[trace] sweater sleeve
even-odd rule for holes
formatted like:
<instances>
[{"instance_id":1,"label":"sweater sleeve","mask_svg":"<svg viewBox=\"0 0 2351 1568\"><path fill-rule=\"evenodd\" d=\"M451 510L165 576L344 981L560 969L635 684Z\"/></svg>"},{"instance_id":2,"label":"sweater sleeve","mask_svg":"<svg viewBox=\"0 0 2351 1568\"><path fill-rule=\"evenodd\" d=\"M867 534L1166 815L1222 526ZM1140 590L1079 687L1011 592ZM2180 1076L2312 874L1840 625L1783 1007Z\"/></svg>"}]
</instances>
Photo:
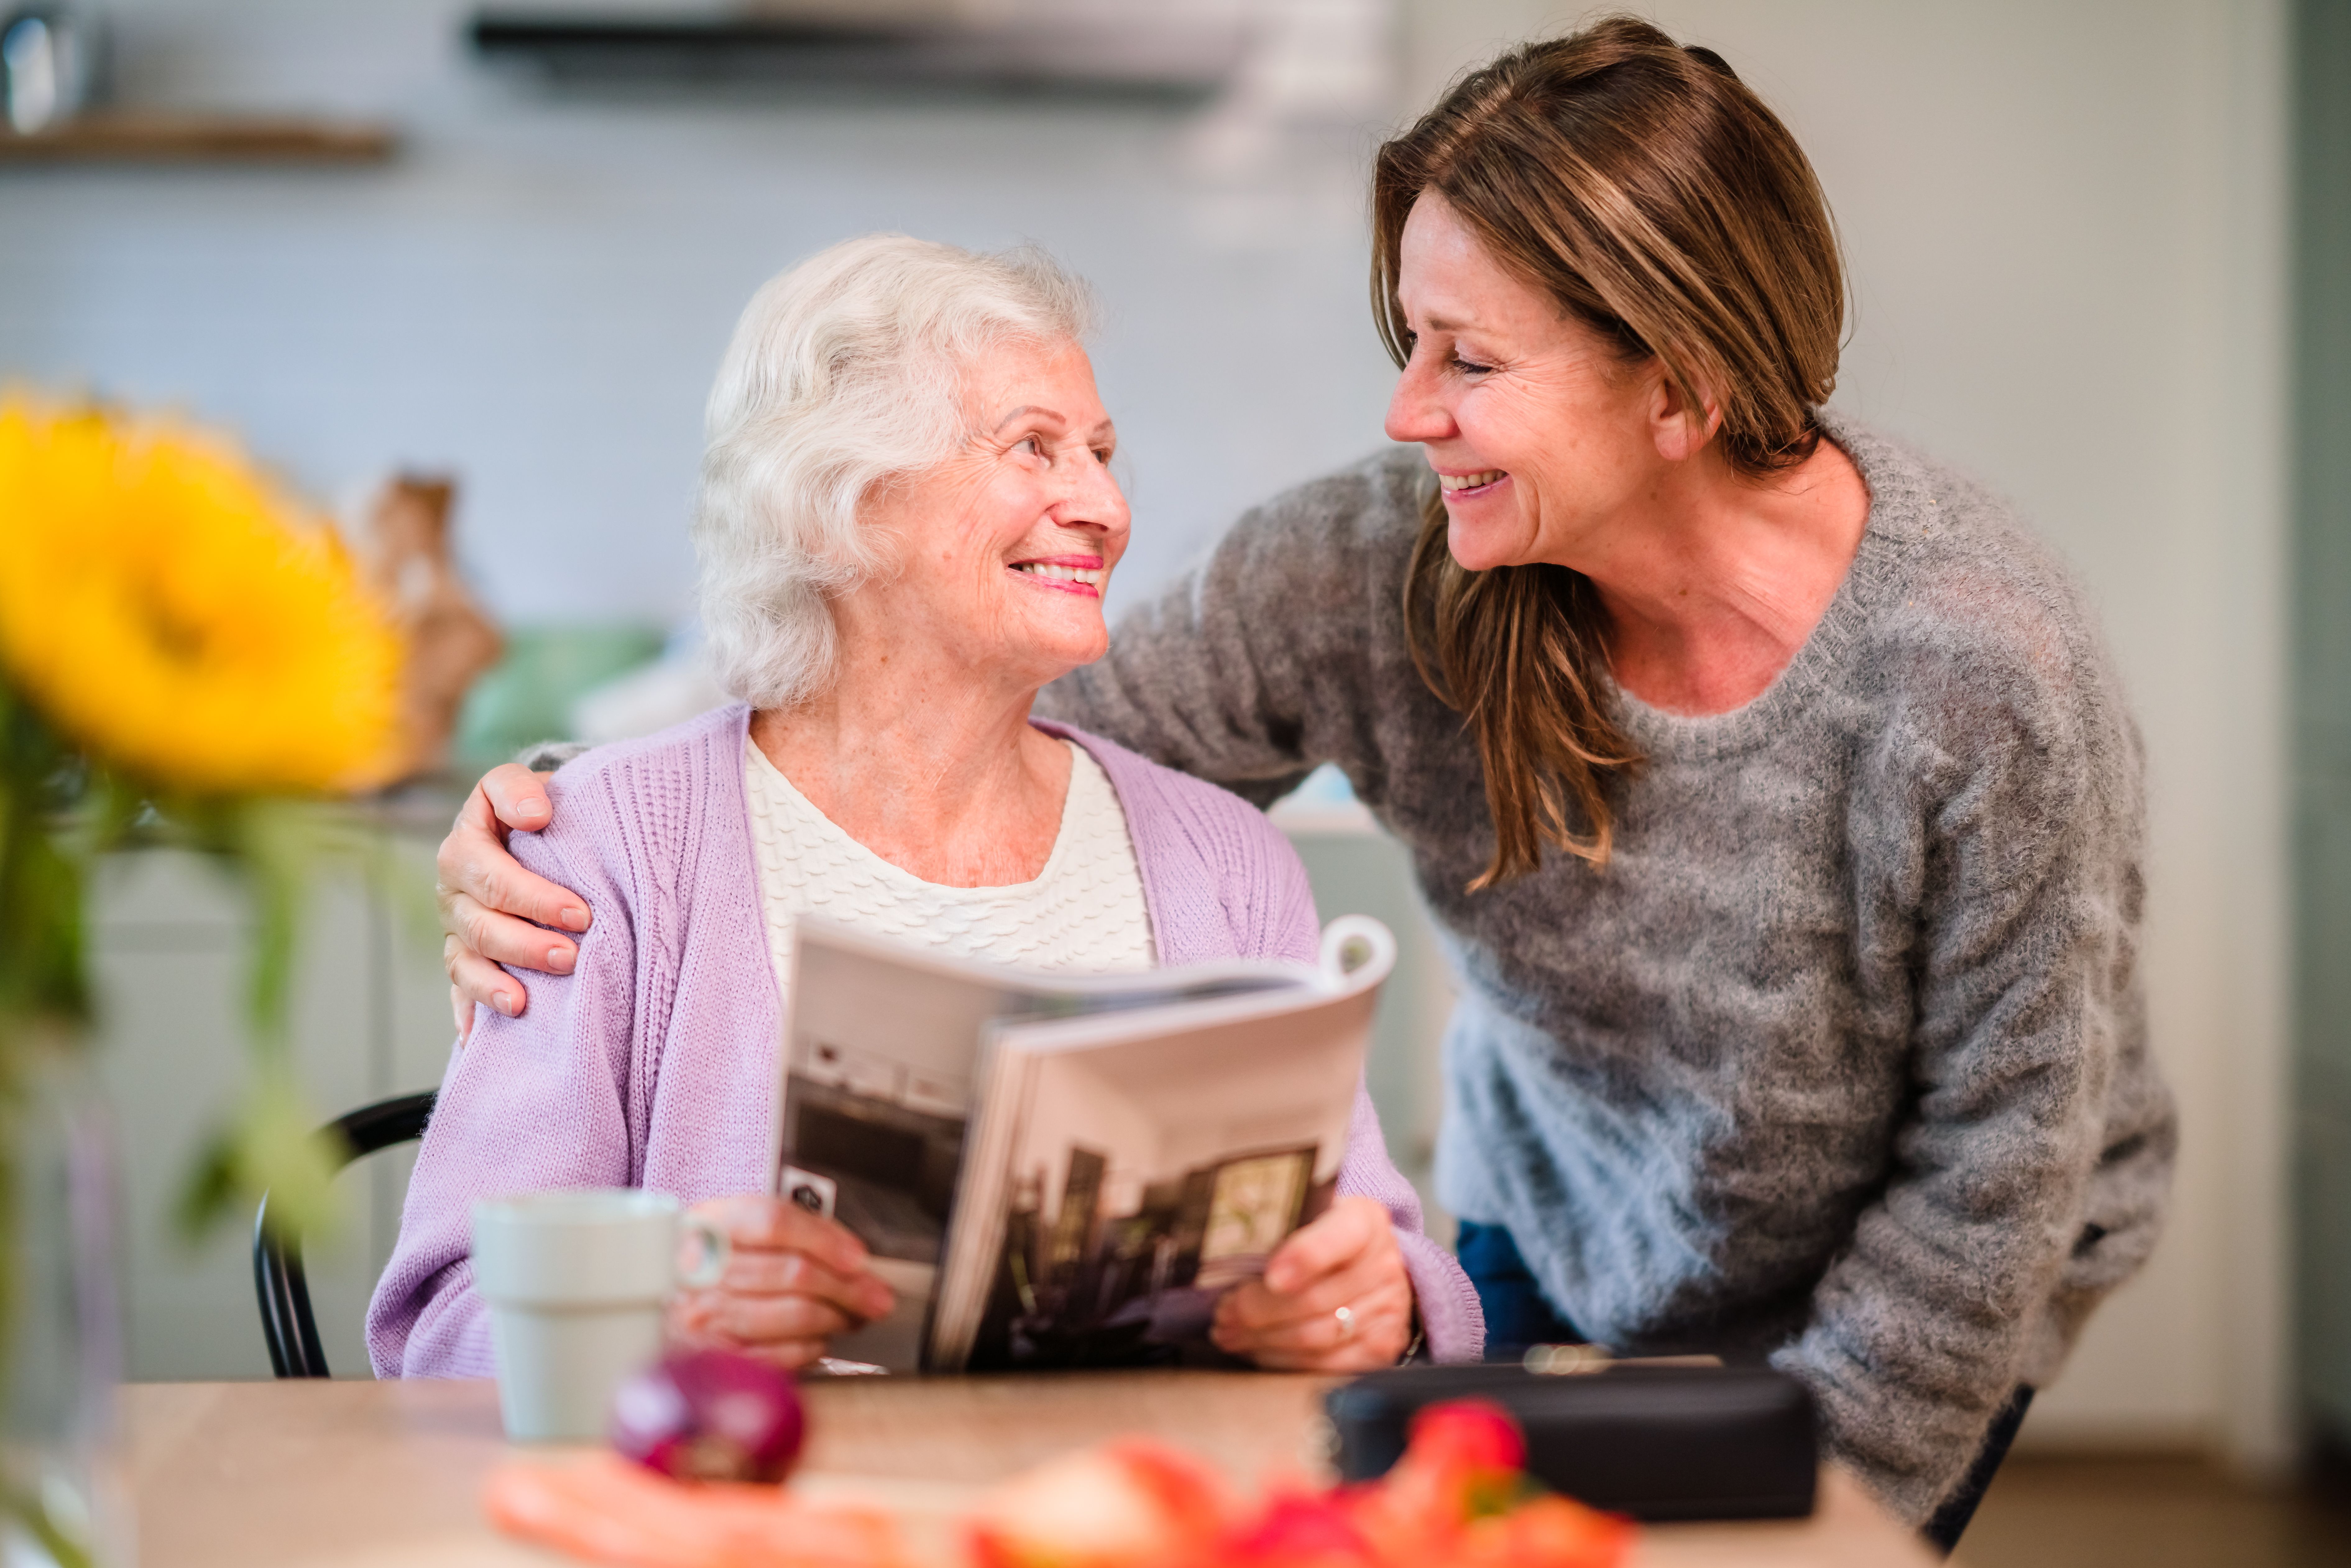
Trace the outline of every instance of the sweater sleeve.
<instances>
[{"instance_id":1,"label":"sweater sleeve","mask_svg":"<svg viewBox=\"0 0 2351 1568\"><path fill-rule=\"evenodd\" d=\"M1426 1235L1418 1194L1391 1160L1374 1101L1361 1082L1338 1179L1339 1193L1370 1197L1386 1208L1415 1294L1428 1354L1438 1363L1476 1362L1483 1353L1483 1312L1473 1285L1453 1254ZM1318 960L1321 944L1319 917L1304 867L1288 840L1253 811L1249 829L1264 841L1264 873L1246 879L1268 904L1269 918L1249 923L1272 934L1264 956L1311 964Z\"/></svg>"},{"instance_id":2,"label":"sweater sleeve","mask_svg":"<svg viewBox=\"0 0 2351 1568\"><path fill-rule=\"evenodd\" d=\"M371 1360L378 1376L487 1376L495 1373L486 1305L472 1289L469 1213L475 1200L498 1194L554 1188L631 1186L635 1180L627 1094L635 988L633 911L592 842L601 825L594 790L550 784L558 810L544 833L514 835L513 853L528 868L580 893L594 914L570 976L532 975L528 1009L517 1019L482 1011L466 1048L453 1053L407 1193L398 1242L371 1300L366 1322Z\"/></svg>"},{"instance_id":3,"label":"sweater sleeve","mask_svg":"<svg viewBox=\"0 0 2351 1568\"><path fill-rule=\"evenodd\" d=\"M1832 1448L1907 1520L1924 1520L1962 1477L1993 1416L2032 1369L2040 1321L2070 1270L2092 1267L2106 1232L2095 1213L2101 1169L2143 1168L2139 1199L2159 1205L2168 1159L2143 1160L2150 1129L2109 1128L2105 1110L2116 1061L2139 1048L2132 971L2141 906L2140 783L2137 740L2126 719L2103 708L2102 682L2058 681L1998 669L1948 672L1924 707L1896 724L1879 765L1911 780L1873 792L1910 824L1880 823L1885 840L1912 846L1886 868L1887 906L1915 912L1911 1113L1895 1134L1893 1169L1880 1197L1860 1212L1851 1241L1815 1288L1807 1325L1773 1363L1808 1384L1822 1405ZM2152 1136L2168 1137L2168 1106L2155 1107Z\"/></svg>"},{"instance_id":4,"label":"sweater sleeve","mask_svg":"<svg viewBox=\"0 0 2351 1568\"><path fill-rule=\"evenodd\" d=\"M1386 1208L1413 1289L1428 1356L1438 1363L1473 1363L1482 1356L1485 1334L1481 1305L1472 1284L1455 1255L1426 1234L1418 1195L1393 1163L1386 1148L1377 1113L1366 1088L1359 1084L1353 1124L1338 1185L1341 1193L1371 1197Z\"/></svg>"},{"instance_id":5,"label":"sweater sleeve","mask_svg":"<svg viewBox=\"0 0 2351 1568\"><path fill-rule=\"evenodd\" d=\"M1200 563L1155 598L1121 616L1106 656L1045 688L1037 711L1109 737L1162 764L1217 783L1263 807L1282 796L1323 761L1340 764L1367 803L1377 797L1378 747L1370 729L1377 707L1364 695L1374 684L1418 685L1404 646L1399 609L1403 568L1418 521L1414 466L1383 455L1300 486L1242 516Z\"/></svg>"}]
</instances>

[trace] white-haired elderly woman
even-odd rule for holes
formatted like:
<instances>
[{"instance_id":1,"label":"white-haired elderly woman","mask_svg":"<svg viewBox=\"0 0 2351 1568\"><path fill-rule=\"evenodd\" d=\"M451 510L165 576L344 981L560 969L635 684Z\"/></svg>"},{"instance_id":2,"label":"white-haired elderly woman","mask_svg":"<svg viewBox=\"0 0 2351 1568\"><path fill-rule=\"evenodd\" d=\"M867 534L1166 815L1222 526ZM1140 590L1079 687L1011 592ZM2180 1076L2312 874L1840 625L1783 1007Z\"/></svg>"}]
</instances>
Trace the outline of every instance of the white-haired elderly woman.
<instances>
[{"instance_id":1,"label":"white-haired elderly woman","mask_svg":"<svg viewBox=\"0 0 2351 1568\"><path fill-rule=\"evenodd\" d=\"M589 904L571 972L541 983L522 1017L485 1013L451 1062L409 1192L400 1239L368 1314L371 1354L379 1375L481 1375L493 1367L485 1309L469 1281L468 1208L476 1197L538 1188L632 1185L671 1192L722 1219L735 1245L724 1279L672 1308L673 1336L806 1364L837 1334L891 1312L893 1298L849 1230L772 1196L767 1159L791 922L800 912L1030 967L1108 971L1239 956L1310 960L1317 951L1317 914L1301 865L1282 837L1239 799L1083 733L1031 720L1038 689L1106 651L1101 594L1128 540L1129 511L1109 467L1115 439L1081 345L1089 308L1083 288L1038 255L983 256L893 235L839 245L768 282L745 311L713 391L697 524L705 629L733 706L649 738L588 751L553 776L551 824L514 839L517 859ZM1212 1333L1221 1349L1265 1366L1343 1370L1395 1362L1421 1328L1435 1356L1473 1360L1483 1338L1476 1296L1456 1262L1421 1233L1416 1199L1388 1160L1369 1101L1361 1094L1336 1202L1219 1302Z\"/></svg>"}]
</instances>

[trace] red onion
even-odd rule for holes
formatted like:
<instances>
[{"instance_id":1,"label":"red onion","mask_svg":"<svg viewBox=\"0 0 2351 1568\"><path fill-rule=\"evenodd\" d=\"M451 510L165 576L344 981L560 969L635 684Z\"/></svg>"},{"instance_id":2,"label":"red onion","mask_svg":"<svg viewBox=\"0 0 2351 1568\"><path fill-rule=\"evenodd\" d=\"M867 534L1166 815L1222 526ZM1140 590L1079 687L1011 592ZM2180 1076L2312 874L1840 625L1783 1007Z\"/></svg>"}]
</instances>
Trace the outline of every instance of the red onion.
<instances>
[{"instance_id":1,"label":"red onion","mask_svg":"<svg viewBox=\"0 0 2351 1568\"><path fill-rule=\"evenodd\" d=\"M618 1452L653 1470L681 1479L778 1482L788 1474L799 1454L806 1428L802 1406L790 1375L761 1361L726 1350L703 1350L674 1354L622 1384L612 1402L611 1437Z\"/></svg>"}]
</instances>

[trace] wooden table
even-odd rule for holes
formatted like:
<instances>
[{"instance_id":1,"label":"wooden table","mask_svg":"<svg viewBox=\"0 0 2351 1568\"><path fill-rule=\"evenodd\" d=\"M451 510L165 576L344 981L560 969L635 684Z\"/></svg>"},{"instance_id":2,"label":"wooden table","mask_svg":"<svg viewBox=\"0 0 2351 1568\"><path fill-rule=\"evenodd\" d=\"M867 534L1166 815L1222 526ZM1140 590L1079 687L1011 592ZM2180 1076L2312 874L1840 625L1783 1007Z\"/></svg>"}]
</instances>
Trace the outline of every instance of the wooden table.
<instances>
[{"instance_id":1,"label":"wooden table","mask_svg":"<svg viewBox=\"0 0 2351 1568\"><path fill-rule=\"evenodd\" d=\"M131 1479L139 1508L141 1562L149 1568L546 1568L560 1560L497 1536L482 1519L475 1499L484 1476L504 1454L493 1385L486 1382L140 1384L123 1391ZM1213 1459L1241 1480L1275 1463L1296 1468L1308 1458L1323 1379L1261 1374L1168 1373L923 1380L854 1379L806 1384L812 1442L794 1485L818 1494L878 1498L902 1512L919 1542L949 1540L948 1522L981 1487L1056 1454L1122 1432L1150 1432ZM1934 1560L1840 1470L1823 1472L1821 1511L1809 1521L1659 1527L1646 1531L1636 1562L1648 1568L1927 1568Z\"/></svg>"}]
</instances>

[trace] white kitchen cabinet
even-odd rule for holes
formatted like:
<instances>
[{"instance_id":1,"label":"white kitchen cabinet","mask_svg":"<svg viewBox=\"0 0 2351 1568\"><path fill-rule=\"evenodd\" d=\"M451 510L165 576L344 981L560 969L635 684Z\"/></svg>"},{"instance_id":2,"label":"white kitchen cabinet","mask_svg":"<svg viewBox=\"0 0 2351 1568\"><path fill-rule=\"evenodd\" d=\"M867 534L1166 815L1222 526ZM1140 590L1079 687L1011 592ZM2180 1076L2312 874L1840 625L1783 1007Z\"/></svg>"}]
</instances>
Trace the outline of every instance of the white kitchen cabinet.
<instances>
[{"instance_id":1,"label":"white kitchen cabinet","mask_svg":"<svg viewBox=\"0 0 2351 1568\"><path fill-rule=\"evenodd\" d=\"M243 1007L247 956L242 901L232 885L201 858L172 852L120 856L103 870L92 909L91 946L99 995L98 1065L114 1115L124 1177L121 1244L129 1376L142 1380L266 1377L271 1374L256 1307L250 1260L251 1214L240 1214L192 1244L172 1228L173 1204L206 1136L234 1107L247 1061ZM452 1037L437 946L353 875L324 878L305 919L290 1019L301 1080L321 1120L381 1097L437 1084ZM394 1236L411 1150L383 1154L351 1168L339 1184L344 1225L308 1249L308 1281L329 1366L341 1375L367 1375L360 1323L366 1299ZM428 845L417 839L402 846L417 876L429 876Z\"/></svg>"}]
</instances>

